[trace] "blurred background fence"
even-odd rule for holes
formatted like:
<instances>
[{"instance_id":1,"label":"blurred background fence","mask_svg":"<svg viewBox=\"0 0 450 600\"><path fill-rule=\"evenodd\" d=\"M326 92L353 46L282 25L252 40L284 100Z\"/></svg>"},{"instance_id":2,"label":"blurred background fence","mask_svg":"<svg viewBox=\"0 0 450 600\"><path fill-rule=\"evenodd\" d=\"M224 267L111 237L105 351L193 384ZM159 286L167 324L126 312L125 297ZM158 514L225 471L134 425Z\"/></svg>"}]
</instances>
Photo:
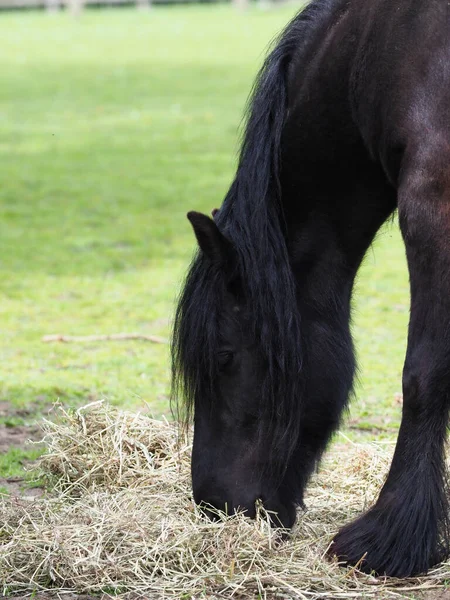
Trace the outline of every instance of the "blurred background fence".
<instances>
[{"instance_id":1,"label":"blurred background fence","mask_svg":"<svg viewBox=\"0 0 450 600\"><path fill-rule=\"evenodd\" d=\"M135 5L138 8L148 9L152 4L175 4L225 2L229 1L238 8L246 8L251 0L0 0L0 10L8 10L33 8L44 9L50 12L55 12L62 9L66 9L75 14L80 13L85 6L96 6L98 7ZM256 0L261 4L288 2L290 0Z\"/></svg>"},{"instance_id":2,"label":"blurred background fence","mask_svg":"<svg viewBox=\"0 0 450 600\"><path fill-rule=\"evenodd\" d=\"M99 7L104 6L136 5L138 7L148 8L152 3L161 4L165 4L198 2L199 0L0 0L0 10L36 8L46 9L51 12L66 8L73 12L79 12L86 5ZM201 0L202 2L219 1L217 0Z\"/></svg>"}]
</instances>

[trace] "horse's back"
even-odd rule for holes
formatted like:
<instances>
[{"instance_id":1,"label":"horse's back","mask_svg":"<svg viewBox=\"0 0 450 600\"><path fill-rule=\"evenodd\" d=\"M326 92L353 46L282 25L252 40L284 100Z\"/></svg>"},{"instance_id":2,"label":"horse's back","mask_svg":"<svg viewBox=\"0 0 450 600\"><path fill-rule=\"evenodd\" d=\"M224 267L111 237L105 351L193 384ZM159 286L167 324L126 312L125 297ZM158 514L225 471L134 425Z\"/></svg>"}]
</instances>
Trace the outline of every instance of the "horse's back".
<instances>
[{"instance_id":1,"label":"horse's back","mask_svg":"<svg viewBox=\"0 0 450 600\"><path fill-rule=\"evenodd\" d=\"M373 2L363 0L364 11L355 11L355 23L358 29L358 45L356 50L350 83L353 111L356 121L368 147L375 156L383 155L393 149L399 149L427 140L434 143L435 136L450 135L450 8L447 0L430 0L426 2L419 0L380 0Z\"/></svg>"},{"instance_id":2,"label":"horse's back","mask_svg":"<svg viewBox=\"0 0 450 600\"><path fill-rule=\"evenodd\" d=\"M337 154L347 161L347 153L358 152L361 139L372 158L380 160L392 180L396 180L398 167L397 158L410 142L417 143L428 135L433 141L450 139L450 8L447 0L348 0L322 4L324 14L315 28L312 22L309 44L299 40L299 53L292 57L289 75L290 123L293 129L299 127L295 139L304 141L310 155L332 162Z\"/></svg>"}]
</instances>

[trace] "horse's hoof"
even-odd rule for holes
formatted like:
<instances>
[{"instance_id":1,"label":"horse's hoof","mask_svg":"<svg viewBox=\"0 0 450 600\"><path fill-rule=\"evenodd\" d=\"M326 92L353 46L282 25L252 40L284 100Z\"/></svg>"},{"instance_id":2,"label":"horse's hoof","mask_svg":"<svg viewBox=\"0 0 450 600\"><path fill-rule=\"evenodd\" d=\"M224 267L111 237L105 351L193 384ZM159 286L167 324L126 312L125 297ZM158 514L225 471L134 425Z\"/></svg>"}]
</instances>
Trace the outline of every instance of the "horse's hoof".
<instances>
[{"instance_id":1,"label":"horse's hoof","mask_svg":"<svg viewBox=\"0 0 450 600\"><path fill-rule=\"evenodd\" d=\"M360 571L373 574L400 578L414 576L425 573L429 568L444 558L436 547L433 532L423 532L424 536L420 541L411 529L407 532L404 527L405 523L400 517L393 519L393 513L387 514L383 511L374 508L358 519L342 528L335 537L328 551L329 557L336 557L343 566L354 566Z\"/></svg>"}]
</instances>

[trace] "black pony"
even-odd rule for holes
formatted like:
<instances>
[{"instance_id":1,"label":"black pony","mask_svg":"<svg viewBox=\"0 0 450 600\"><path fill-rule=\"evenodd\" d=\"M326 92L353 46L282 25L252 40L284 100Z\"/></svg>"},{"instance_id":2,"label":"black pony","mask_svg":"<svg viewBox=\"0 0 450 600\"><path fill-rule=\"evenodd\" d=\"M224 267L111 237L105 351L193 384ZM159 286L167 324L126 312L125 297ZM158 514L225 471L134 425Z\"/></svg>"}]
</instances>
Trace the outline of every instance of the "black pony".
<instances>
[{"instance_id":1,"label":"black pony","mask_svg":"<svg viewBox=\"0 0 450 600\"><path fill-rule=\"evenodd\" d=\"M174 395L183 392L188 415L194 415L192 474L195 501L231 512L239 507L252 516L259 498L284 527L292 527L309 478L338 424L351 392L355 362L349 326L351 294L357 270L378 229L397 208L409 264L411 288L411 314L407 355L403 378L404 403L402 423L390 472L374 508L338 532L330 551L343 561L380 574L407 576L422 573L448 555L449 530L444 449L450 399L450 10L447 0L315 0L288 25L266 60L254 89L236 177L215 220L196 212L188 213L201 249L190 270L176 313L173 344Z\"/></svg>"}]
</instances>

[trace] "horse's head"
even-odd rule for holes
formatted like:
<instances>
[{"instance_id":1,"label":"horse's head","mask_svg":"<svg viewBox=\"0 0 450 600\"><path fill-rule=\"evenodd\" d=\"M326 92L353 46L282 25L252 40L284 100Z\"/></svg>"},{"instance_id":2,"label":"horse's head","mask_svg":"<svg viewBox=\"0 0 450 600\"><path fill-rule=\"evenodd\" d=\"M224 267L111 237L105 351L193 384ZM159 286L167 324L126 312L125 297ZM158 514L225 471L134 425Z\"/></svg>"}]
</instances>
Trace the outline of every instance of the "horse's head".
<instances>
[{"instance_id":1,"label":"horse's head","mask_svg":"<svg viewBox=\"0 0 450 600\"><path fill-rule=\"evenodd\" d=\"M291 442L289 429L284 421L283 398L275 399L278 357L268 356L274 349L264 347L269 333L259 330L261 324L255 320L255 307L250 300L238 253L230 240L223 235L213 220L199 213L189 213L188 217L193 227L201 251L190 270L178 309L174 333L173 356L175 389L181 387L187 402L188 410L194 416L194 441L192 457L192 477L195 502L226 511L231 515L236 509L245 510L249 516L255 516L255 502L260 499L267 510L278 513L272 520L290 528L295 520L295 495L286 479L286 446ZM271 319L269 314L265 327L270 327ZM279 382L281 395L284 382ZM272 442L277 438L278 446Z\"/></svg>"}]
</instances>

